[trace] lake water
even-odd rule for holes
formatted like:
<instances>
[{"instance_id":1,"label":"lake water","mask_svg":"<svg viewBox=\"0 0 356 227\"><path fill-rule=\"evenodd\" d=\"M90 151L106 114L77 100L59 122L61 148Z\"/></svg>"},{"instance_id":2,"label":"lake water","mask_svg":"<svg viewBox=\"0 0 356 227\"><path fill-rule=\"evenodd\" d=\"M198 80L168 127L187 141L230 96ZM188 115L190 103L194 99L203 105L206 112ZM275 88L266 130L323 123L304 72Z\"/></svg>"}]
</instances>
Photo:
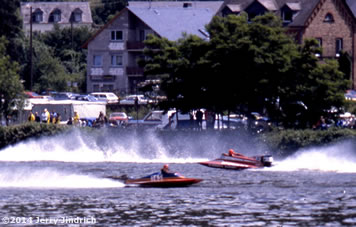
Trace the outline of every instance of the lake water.
<instances>
[{"instance_id":1,"label":"lake water","mask_svg":"<svg viewBox=\"0 0 356 227\"><path fill-rule=\"evenodd\" d=\"M214 159L231 147L245 154L274 153L265 150L264 146L243 136L229 136L205 135L197 137L181 135L168 141L152 134L139 134L126 135L104 132L93 136L88 133L74 131L67 134L49 138L41 138L20 143L0 151L0 226L356 226L356 166L355 145L350 141L323 147L300 150L291 156L282 158L276 157L275 167L257 170L237 171L209 168L196 163L200 161ZM171 169L188 177L201 178L205 180L189 187L179 188L152 188L126 187L122 182L113 180L107 177L125 175L132 177L140 177L158 171L164 163L169 163Z\"/></svg>"}]
</instances>

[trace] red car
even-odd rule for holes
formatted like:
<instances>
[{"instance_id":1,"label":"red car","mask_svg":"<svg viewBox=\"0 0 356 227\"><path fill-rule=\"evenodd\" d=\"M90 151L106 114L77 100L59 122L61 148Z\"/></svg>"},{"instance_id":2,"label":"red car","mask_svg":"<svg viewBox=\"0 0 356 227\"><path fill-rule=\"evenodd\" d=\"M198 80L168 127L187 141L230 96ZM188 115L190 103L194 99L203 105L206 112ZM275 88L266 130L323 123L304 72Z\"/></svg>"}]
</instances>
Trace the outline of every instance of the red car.
<instances>
[{"instance_id":1,"label":"red car","mask_svg":"<svg viewBox=\"0 0 356 227\"><path fill-rule=\"evenodd\" d=\"M109 117L109 121L117 121L126 122L124 123L128 122L128 117L126 113L124 112L114 112L112 113L111 113Z\"/></svg>"},{"instance_id":2,"label":"red car","mask_svg":"<svg viewBox=\"0 0 356 227\"><path fill-rule=\"evenodd\" d=\"M40 95L35 92L29 91L25 91L25 94L26 98L40 98L40 99L44 98L44 97Z\"/></svg>"}]
</instances>

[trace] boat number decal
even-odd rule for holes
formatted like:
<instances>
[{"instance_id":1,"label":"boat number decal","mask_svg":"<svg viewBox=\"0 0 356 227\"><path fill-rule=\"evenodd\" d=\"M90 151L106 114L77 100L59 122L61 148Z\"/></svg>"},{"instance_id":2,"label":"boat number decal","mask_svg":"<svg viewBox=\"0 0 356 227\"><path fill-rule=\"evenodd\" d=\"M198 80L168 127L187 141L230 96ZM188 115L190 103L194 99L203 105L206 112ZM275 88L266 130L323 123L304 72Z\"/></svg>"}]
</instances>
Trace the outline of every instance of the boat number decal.
<instances>
[{"instance_id":1,"label":"boat number decal","mask_svg":"<svg viewBox=\"0 0 356 227\"><path fill-rule=\"evenodd\" d=\"M151 177L151 181L159 181L163 179L161 178L163 178L161 174L156 174L158 175L152 175Z\"/></svg>"}]
</instances>

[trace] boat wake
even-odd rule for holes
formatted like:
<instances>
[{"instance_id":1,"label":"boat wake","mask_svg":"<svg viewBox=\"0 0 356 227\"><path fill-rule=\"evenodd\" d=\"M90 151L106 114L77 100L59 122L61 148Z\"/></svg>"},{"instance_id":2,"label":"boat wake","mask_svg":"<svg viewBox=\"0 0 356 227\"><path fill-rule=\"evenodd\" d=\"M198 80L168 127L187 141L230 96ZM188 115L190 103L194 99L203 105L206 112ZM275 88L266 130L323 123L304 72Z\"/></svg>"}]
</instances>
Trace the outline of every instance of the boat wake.
<instances>
[{"instance_id":1,"label":"boat wake","mask_svg":"<svg viewBox=\"0 0 356 227\"><path fill-rule=\"evenodd\" d=\"M118 181L108 179L104 179L91 176L60 171L51 168L39 169L34 170L30 168L16 168L16 170L12 168L2 168L0 174L0 188L43 188L68 188L72 189L75 188L79 189L84 188L103 188L124 187L124 184Z\"/></svg>"},{"instance_id":2,"label":"boat wake","mask_svg":"<svg viewBox=\"0 0 356 227\"><path fill-rule=\"evenodd\" d=\"M314 148L308 149L304 149L297 152L293 155L283 160L275 162L274 166L270 168L264 168L273 171L295 171L300 170L327 171L331 171L343 173L356 173L356 157L354 152L355 148L355 144L351 142L343 142L331 146Z\"/></svg>"},{"instance_id":3,"label":"boat wake","mask_svg":"<svg viewBox=\"0 0 356 227\"><path fill-rule=\"evenodd\" d=\"M161 163L165 162L174 163L193 163L201 161L206 159L196 158L192 157L190 152L170 154L160 140L152 135L146 137L144 141L141 141L136 138L109 138L105 136L94 138L83 134L78 131L74 131L69 134L52 137L36 139L23 142L8 147L0 151L0 161L10 161L14 162L25 161L49 161L72 162L129 162L152 163Z\"/></svg>"},{"instance_id":4,"label":"boat wake","mask_svg":"<svg viewBox=\"0 0 356 227\"><path fill-rule=\"evenodd\" d=\"M224 151L228 149L221 149L226 143L214 137L201 137L198 139L186 137L170 138L168 140L160 138L153 133L144 133L137 135L131 132L125 133L118 135L111 132L106 132L104 128L103 131L99 131L91 134L78 130L73 130L72 132L51 137L44 137L37 139L32 139L7 147L0 151L0 161L13 162L46 161L73 162L118 162L141 163L195 163L208 160L209 156L214 157L216 153L220 155Z\"/></svg>"}]
</instances>

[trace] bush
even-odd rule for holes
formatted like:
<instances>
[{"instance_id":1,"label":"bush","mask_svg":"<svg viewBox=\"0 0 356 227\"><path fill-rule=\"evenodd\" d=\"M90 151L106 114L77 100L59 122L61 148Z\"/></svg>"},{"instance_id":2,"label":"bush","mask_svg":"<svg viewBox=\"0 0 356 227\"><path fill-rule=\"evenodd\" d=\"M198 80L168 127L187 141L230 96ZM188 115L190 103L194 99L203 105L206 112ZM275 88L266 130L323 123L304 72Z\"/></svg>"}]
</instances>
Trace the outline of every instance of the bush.
<instances>
[{"instance_id":1,"label":"bush","mask_svg":"<svg viewBox=\"0 0 356 227\"><path fill-rule=\"evenodd\" d=\"M271 150L276 152L282 155L288 155L292 153L301 148L304 148L312 146L317 146L324 145L339 141L356 137L356 131L349 129L331 128L327 130L309 130L311 129L303 130L275 130L261 135L262 140L266 143Z\"/></svg>"},{"instance_id":2,"label":"bush","mask_svg":"<svg viewBox=\"0 0 356 227\"><path fill-rule=\"evenodd\" d=\"M30 138L37 138L43 136L48 136L56 134L62 132L71 128L65 125L47 124L33 123L23 123L25 124L4 127L0 127L0 149L1 149L9 145L11 145Z\"/></svg>"}]
</instances>

